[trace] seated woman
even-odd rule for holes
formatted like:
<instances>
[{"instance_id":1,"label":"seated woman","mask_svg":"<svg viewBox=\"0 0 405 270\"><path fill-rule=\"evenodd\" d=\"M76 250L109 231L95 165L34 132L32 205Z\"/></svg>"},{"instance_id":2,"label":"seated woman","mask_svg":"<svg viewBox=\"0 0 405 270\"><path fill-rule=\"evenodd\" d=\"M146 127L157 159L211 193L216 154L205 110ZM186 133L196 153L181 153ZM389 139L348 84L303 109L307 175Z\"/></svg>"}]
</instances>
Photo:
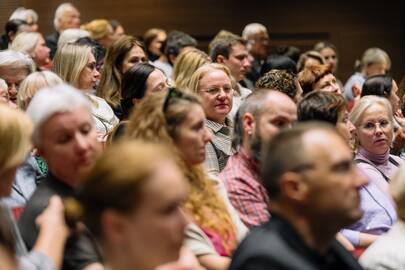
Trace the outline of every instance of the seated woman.
<instances>
[{"instance_id":1,"label":"seated woman","mask_svg":"<svg viewBox=\"0 0 405 270\"><path fill-rule=\"evenodd\" d=\"M125 35L117 40L108 50L105 59L100 82L97 88L96 95L106 100L106 101L113 109L117 117L121 118L122 112L120 105L121 97L121 83L123 74L133 66L140 63L146 63L147 59L143 44L134 37Z\"/></svg>"},{"instance_id":2,"label":"seated woman","mask_svg":"<svg viewBox=\"0 0 405 270\"><path fill-rule=\"evenodd\" d=\"M382 270L401 269L405 269L405 258L403 255L403 251L405 248L405 166L401 166L397 173L392 178L390 185L390 191L397 206L398 220L392 227L388 233L382 236L366 250L364 254L361 256L359 261L365 270L373 270L377 269Z\"/></svg>"},{"instance_id":3,"label":"seated woman","mask_svg":"<svg viewBox=\"0 0 405 270\"><path fill-rule=\"evenodd\" d=\"M300 72L304 69L315 65L325 65L326 63L325 59L324 58L318 51L312 50L310 51L306 51L305 53L301 54L297 62L297 71Z\"/></svg>"},{"instance_id":4,"label":"seated woman","mask_svg":"<svg viewBox=\"0 0 405 270\"><path fill-rule=\"evenodd\" d=\"M205 144L212 138L204 124L205 116L202 105L198 97L192 94L187 94L171 88L168 93L159 93L146 97L137 107L131 116L126 133L126 138L134 138L157 142L164 142L170 147L183 173L186 177L190 185L190 192L182 208L193 223L187 227L186 236L186 246L197 256L200 263L208 269L227 269L229 265L231 256L239 241L246 234L246 228L240 220L235 210L230 203L223 185L220 181L208 177L201 166L206 156Z\"/></svg>"},{"instance_id":5,"label":"seated woman","mask_svg":"<svg viewBox=\"0 0 405 270\"><path fill-rule=\"evenodd\" d=\"M365 211L361 220L349 227L350 232L344 230L344 233L351 241L356 246L366 247L376 240L379 235L388 231L397 218L394 204L388 190L388 186L390 179L395 173L400 165L404 163L399 157L391 155L389 151L393 138L393 117L391 105L387 99L375 96L367 96L360 99L350 114L350 119L356 128L355 136L357 147L357 152L355 156L355 160L360 170L369 178L369 184L363 187L364 191L368 193L368 196L363 196L361 203L363 209L370 209Z\"/></svg>"},{"instance_id":6,"label":"seated woman","mask_svg":"<svg viewBox=\"0 0 405 270\"><path fill-rule=\"evenodd\" d=\"M55 55L54 62L54 72L61 77L61 79L82 91L88 98L91 102L92 116L94 120L96 128L98 132L100 141L105 141L107 135L118 123L118 119L114 114L111 108L104 99L90 94L91 90L95 87L96 83L100 76L100 74L96 68L96 61L94 55L90 46L74 44L66 44L58 49Z\"/></svg>"},{"instance_id":7,"label":"seated woman","mask_svg":"<svg viewBox=\"0 0 405 270\"><path fill-rule=\"evenodd\" d=\"M92 169L85 177L79 188L77 199L70 199L66 201L67 212L71 221L83 220L85 224L98 239L101 244L106 261L105 266L112 270L147 269L154 269L160 265L177 260L184 240L184 232L187 221L180 208L187 197L188 185L171 152L163 146L142 141L127 141L108 148ZM123 171L122 164L126 164Z\"/></svg>"},{"instance_id":8,"label":"seated woman","mask_svg":"<svg viewBox=\"0 0 405 270\"><path fill-rule=\"evenodd\" d=\"M8 254L12 257L17 256L20 269L36 270L43 269L59 269L61 265L65 242L68 235L68 230L65 224L63 214L63 206L59 198L52 197L49 205L37 221L38 238L33 244L32 250L28 252L16 224L13 216L10 211L3 203L2 199L10 195L15 174L17 168L22 164L31 148L30 136L32 135L32 123L25 114L20 111L12 109L0 103L0 146L1 150L0 155L0 207L2 214L0 218L2 234L8 237L8 245L15 254ZM2 250L2 241L0 244L0 254ZM2 270L5 266L0 264ZM0 261L4 262L3 257Z\"/></svg>"},{"instance_id":9,"label":"seated woman","mask_svg":"<svg viewBox=\"0 0 405 270\"><path fill-rule=\"evenodd\" d=\"M114 35L114 31L108 20L102 19L96 19L80 27L84 30L89 32L92 39L102 45L102 47L106 49L110 48L115 41L116 36Z\"/></svg>"},{"instance_id":10,"label":"seated woman","mask_svg":"<svg viewBox=\"0 0 405 270\"><path fill-rule=\"evenodd\" d=\"M205 64L196 71L190 80L189 87L192 91L196 93L202 98L202 102L205 114L207 118L205 125L213 133L213 138L211 142L207 144L206 148L207 156L204 164L208 173L218 177L219 172L225 167L228 159L235 151L232 147L233 122L228 116L232 109L233 103L233 87L230 72L228 68L220 64L213 63L211 64Z\"/></svg>"},{"instance_id":11,"label":"seated woman","mask_svg":"<svg viewBox=\"0 0 405 270\"><path fill-rule=\"evenodd\" d=\"M151 28L146 31L143 36L143 41L150 61L153 62L164 56L163 51L163 44L165 43L167 36L166 31L162 29L156 28Z\"/></svg>"},{"instance_id":12,"label":"seated woman","mask_svg":"<svg viewBox=\"0 0 405 270\"><path fill-rule=\"evenodd\" d=\"M121 120L126 120L129 116L132 111L133 107L144 97L149 95L155 92L166 91L168 88L168 84L167 79L163 72L159 69L148 63L141 63L130 68L124 75L122 79L121 98L121 104L123 115L121 116Z\"/></svg>"},{"instance_id":13,"label":"seated woman","mask_svg":"<svg viewBox=\"0 0 405 270\"><path fill-rule=\"evenodd\" d=\"M33 60L35 64L38 71L42 70L46 70L50 68L51 61L49 56L50 50L46 45L45 41L43 37L40 33L34 32L24 32L17 35L11 44L9 48L10 50L19 51L28 54Z\"/></svg>"},{"instance_id":14,"label":"seated woman","mask_svg":"<svg viewBox=\"0 0 405 270\"><path fill-rule=\"evenodd\" d=\"M314 91L318 91L331 92L341 94L342 91L335 77L332 73L329 67L325 65L312 65L305 68L298 74L298 80L303 91L304 95L310 92Z\"/></svg>"}]
</instances>

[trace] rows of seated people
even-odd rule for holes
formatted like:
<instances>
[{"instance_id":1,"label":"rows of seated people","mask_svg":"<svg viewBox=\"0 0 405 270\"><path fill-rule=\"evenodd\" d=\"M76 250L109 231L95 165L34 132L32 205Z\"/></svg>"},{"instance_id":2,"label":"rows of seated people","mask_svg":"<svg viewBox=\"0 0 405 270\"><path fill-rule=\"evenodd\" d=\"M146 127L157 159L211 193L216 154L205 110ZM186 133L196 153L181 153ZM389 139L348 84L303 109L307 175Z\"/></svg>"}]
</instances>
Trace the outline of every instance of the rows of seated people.
<instances>
[{"instance_id":1,"label":"rows of seated people","mask_svg":"<svg viewBox=\"0 0 405 270\"><path fill-rule=\"evenodd\" d=\"M119 270L140 269L176 270L187 269L405 269L405 164L405 123L403 99L405 92L405 75L399 85L389 74L391 61L387 53L379 48L368 48L356 64L356 71L344 84L337 77L338 49L330 42L318 42L311 51L303 52L292 46L281 49L275 54L269 54L269 35L264 25L256 23L247 24L240 35L222 29L211 41L206 52L198 49L198 41L187 33L153 28L147 31L141 39L126 34L122 25L114 20L96 19L81 25L79 10L70 3L63 3L55 10L55 32L45 38L38 30L38 15L33 9L19 8L11 15L1 39L0 70L0 269L7 269Z\"/></svg>"}]
</instances>

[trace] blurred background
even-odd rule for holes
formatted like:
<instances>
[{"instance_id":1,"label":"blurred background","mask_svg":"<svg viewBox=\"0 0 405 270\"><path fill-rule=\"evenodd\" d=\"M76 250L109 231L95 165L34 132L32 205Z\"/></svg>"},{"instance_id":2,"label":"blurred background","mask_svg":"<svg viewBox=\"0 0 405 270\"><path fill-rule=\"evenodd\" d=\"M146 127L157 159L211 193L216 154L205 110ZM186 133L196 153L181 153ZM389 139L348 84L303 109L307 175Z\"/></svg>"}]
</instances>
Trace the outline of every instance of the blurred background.
<instances>
[{"instance_id":1,"label":"blurred background","mask_svg":"<svg viewBox=\"0 0 405 270\"><path fill-rule=\"evenodd\" d=\"M225 29L240 35L243 28L247 23L256 22L264 24L269 30L272 53L280 46L290 45L299 47L303 52L311 48L319 41L326 40L336 45L339 55L339 67L337 75L344 83L354 71L354 62L361 57L362 53L369 47L380 47L388 53L392 61L391 75L398 81L405 73L405 1L388 0L384 1L295 1L245 0L247 1L217 0L191 1L183 0L70 0L81 11L81 22L85 23L97 18L115 19L121 22L127 33L140 37L148 29L152 27L158 27L169 31L175 29L185 31L194 37L200 42L199 47L206 51L208 43L219 30ZM65 1L53 0L0 0L0 28L3 33L5 23L14 9L20 6L34 9L39 15L39 29L45 36L53 32L53 19L56 6Z\"/></svg>"}]
</instances>

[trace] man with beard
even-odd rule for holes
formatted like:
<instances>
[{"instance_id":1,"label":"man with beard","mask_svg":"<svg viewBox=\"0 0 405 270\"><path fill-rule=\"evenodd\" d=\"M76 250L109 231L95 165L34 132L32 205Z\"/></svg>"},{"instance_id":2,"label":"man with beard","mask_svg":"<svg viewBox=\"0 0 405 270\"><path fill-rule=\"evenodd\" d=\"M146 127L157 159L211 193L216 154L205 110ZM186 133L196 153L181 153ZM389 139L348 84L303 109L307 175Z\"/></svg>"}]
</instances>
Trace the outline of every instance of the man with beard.
<instances>
[{"instance_id":1,"label":"man with beard","mask_svg":"<svg viewBox=\"0 0 405 270\"><path fill-rule=\"evenodd\" d=\"M234 137L234 145L239 147L239 151L229 158L227 165L221 173L220 178L224 181L230 200L242 219L246 226L251 227L260 225L268 221L270 215L268 207L269 200L265 189L261 182L260 175L260 163L261 149L263 142L269 141L282 128L291 126L297 120L297 108L293 101L284 93L274 90L268 90L260 89L249 95L239 109L236 117Z\"/></svg>"}]
</instances>

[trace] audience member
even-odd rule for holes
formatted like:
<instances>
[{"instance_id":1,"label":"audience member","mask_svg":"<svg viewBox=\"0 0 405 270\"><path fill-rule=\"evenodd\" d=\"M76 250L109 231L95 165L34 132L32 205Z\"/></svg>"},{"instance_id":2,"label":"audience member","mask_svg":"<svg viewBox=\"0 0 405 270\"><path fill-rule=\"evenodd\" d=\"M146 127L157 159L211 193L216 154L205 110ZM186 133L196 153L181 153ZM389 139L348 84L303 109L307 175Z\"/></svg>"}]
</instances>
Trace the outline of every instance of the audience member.
<instances>
[{"instance_id":1,"label":"audience member","mask_svg":"<svg viewBox=\"0 0 405 270\"><path fill-rule=\"evenodd\" d=\"M4 51L0 51L0 77L6 81L8 89L9 98L11 102L17 105L17 96L19 87L21 83L28 75L34 71L34 63L30 57L23 53L10 50L6 50Z\"/></svg>"},{"instance_id":2,"label":"audience member","mask_svg":"<svg viewBox=\"0 0 405 270\"><path fill-rule=\"evenodd\" d=\"M351 151L344 140L339 136L333 128L325 124L315 123L313 124L300 124L291 129L282 131L275 136L265 148L262 172L262 178L270 199L270 207L272 215L268 223L252 231L241 244L234 254L230 269L362 269L350 254L335 238L336 233L342 228L351 224L359 219L362 215L359 191L360 187L367 183L367 179L362 175L353 163ZM330 151L331 144L335 148Z\"/></svg>"},{"instance_id":3,"label":"audience member","mask_svg":"<svg viewBox=\"0 0 405 270\"><path fill-rule=\"evenodd\" d=\"M106 136L114 127L118 123L118 119L114 114L111 108L104 99L91 94L91 90L95 87L97 81L100 75L96 68L96 62L91 47L86 45L70 44L65 44L64 46L58 49L54 59L54 70L56 74L60 76L62 80L81 90L84 95L91 101L91 113L100 141L106 141Z\"/></svg>"},{"instance_id":4,"label":"audience member","mask_svg":"<svg viewBox=\"0 0 405 270\"><path fill-rule=\"evenodd\" d=\"M214 176L218 176L219 172L225 167L228 159L235 151L232 145L233 122L228 116L232 108L233 102L233 88L231 76L229 69L223 65L215 63L203 65L196 71L190 80L190 89L201 97L204 110L207 119L205 122L206 127L213 133L213 139L206 146L206 152L205 167L208 173Z\"/></svg>"},{"instance_id":5,"label":"audience member","mask_svg":"<svg viewBox=\"0 0 405 270\"><path fill-rule=\"evenodd\" d=\"M303 91L299 83L296 75L291 72L287 70L281 70L273 69L260 77L256 83L256 89L263 89L276 90L284 93L290 97L296 104L301 100Z\"/></svg>"},{"instance_id":6,"label":"audience member","mask_svg":"<svg viewBox=\"0 0 405 270\"><path fill-rule=\"evenodd\" d=\"M28 252L16 224L13 216L9 209L5 206L3 201L0 202L0 208L2 213L1 220L1 224L2 232L7 239L9 248L13 254L10 254L13 258L16 252L18 260L19 269L36 270L42 269L51 270L60 268L65 242L68 235L68 231L64 222L63 211L63 207L60 198L51 198L48 208L43 207L44 212L39 211L37 223L34 225L38 234L38 238L32 242L31 251ZM32 132L32 124L28 117L20 111L9 108L4 105L0 105L0 144L2 150L0 154L0 199L9 196L12 189L12 185L15 175L16 170L23 162L31 147L30 137ZM0 248L5 242L1 241ZM1 262L5 263L3 257Z\"/></svg>"},{"instance_id":7,"label":"audience member","mask_svg":"<svg viewBox=\"0 0 405 270\"><path fill-rule=\"evenodd\" d=\"M392 195L397 207L398 216L398 220L392 227L387 234L380 237L375 243L370 246L360 258L359 262L365 270L373 270L377 269L381 270L402 269L405 267L405 262L402 251L404 247L405 240L404 238L405 234L404 227L405 216L404 209L405 195L404 191L405 177L405 166L402 165L395 175L394 175L390 184L390 192Z\"/></svg>"},{"instance_id":8,"label":"audience member","mask_svg":"<svg viewBox=\"0 0 405 270\"><path fill-rule=\"evenodd\" d=\"M128 138L143 139L149 141L165 143L171 148L172 152L190 185L190 192L182 208L192 223L187 228L185 245L196 255L202 266L208 269L228 269L230 258L239 241L246 234L246 229L230 203L223 185L219 179L212 179L205 172L201 166L206 156L205 146L212 137L204 124L205 116L202 104L197 96L171 88L168 93L159 93L146 97L137 107L131 117L126 133Z\"/></svg>"},{"instance_id":9,"label":"audience member","mask_svg":"<svg viewBox=\"0 0 405 270\"><path fill-rule=\"evenodd\" d=\"M168 81L166 77L161 70L152 65L148 63L142 63L132 67L126 72L125 72L122 80L121 99L121 106L123 114L120 120L127 120L132 111L133 107L141 101L144 97L157 92L166 91L168 88Z\"/></svg>"},{"instance_id":10,"label":"audience member","mask_svg":"<svg viewBox=\"0 0 405 270\"><path fill-rule=\"evenodd\" d=\"M30 30L29 26L28 26L27 22L19 19L12 19L14 20L9 20L5 25L5 32L1 37L0 46L0 50L4 50L8 49L9 46L17 35L22 32L29 32Z\"/></svg>"},{"instance_id":11,"label":"audience member","mask_svg":"<svg viewBox=\"0 0 405 270\"><path fill-rule=\"evenodd\" d=\"M23 7L19 7L12 13L9 19L9 21L16 19L22 20L25 21L30 28L30 31L35 32L37 32L39 27L38 24L38 14L32 9L27 9Z\"/></svg>"},{"instance_id":12,"label":"audience member","mask_svg":"<svg viewBox=\"0 0 405 270\"><path fill-rule=\"evenodd\" d=\"M97 140L97 135L92 118L90 101L78 91L67 85L61 85L45 89L36 94L28 107L27 112L34 124L33 142L39 154L46 160L50 172L37 188L28 203L19 221L19 227L23 238L28 248L32 248L36 240L40 236L35 222L38 216L48 204L49 199L54 195L64 197L73 195L74 189L78 184L80 175L89 170L99 155L101 148ZM66 242L62 269L85 269L91 266L100 266L100 257L97 253L91 236L86 232L79 236L71 235ZM53 241L59 238L55 237Z\"/></svg>"},{"instance_id":13,"label":"audience member","mask_svg":"<svg viewBox=\"0 0 405 270\"><path fill-rule=\"evenodd\" d=\"M314 50L320 53L324 59L326 64L329 68L333 74L336 74L338 66L338 55L336 47L332 43L324 41L318 43L314 46Z\"/></svg>"},{"instance_id":14,"label":"audience member","mask_svg":"<svg viewBox=\"0 0 405 270\"><path fill-rule=\"evenodd\" d=\"M10 50L19 51L27 54L31 57L35 64L38 71L48 69L51 61L49 57L50 49L46 45L45 41L43 37L40 33L34 32L25 32L18 34L9 47Z\"/></svg>"},{"instance_id":15,"label":"audience member","mask_svg":"<svg viewBox=\"0 0 405 270\"><path fill-rule=\"evenodd\" d=\"M125 30L121 23L119 21L115 20L109 20L109 22L113 30L113 38L114 40L118 40L120 38L125 35Z\"/></svg>"},{"instance_id":16,"label":"audience member","mask_svg":"<svg viewBox=\"0 0 405 270\"><path fill-rule=\"evenodd\" d=\"M153 62L154 65L164 71L165 75L171 82L173 79L172 72L173 74L173 65L175 64L177 56L180 54L182 49L189 47L197 47L197 42L194 38L187 34L183 32L175 30L170 32L167 37L163 52L167 58L160 58Z\"/></svg>"},{"instance_id":17,"label":"audience member","mask_svg":"<svg viewBox=\"0 0 405 270\"><path fill-rule=\"evenodd\" d=\"M329 68L325 65L311 65L301 71L298 75L298 80L303 90L304 95L312 91L319 91L332 92L336 93L341 94L342 92L339 86L335 77L331 72Z\"/></svg>"},{"instance_id":18,"label":"audience member","mask_svg":"<svg viewBox=\"0 0 405 270\"><path fill-rule=\"evenodd\" d=\"M70 43L74 43L81 38L88 37L90 37L90 33L87 31L77 28L68 28L70 29L63 30L60 34L57 46L60 47L61 47L65 44Z\"/></svg>"},{"instance_id":19,"label":"audience member","mask_svg":"<svg viewBox=\"0 0 405 270\"><path fill-rule=\"evenodd\" d=\"M325 60L321 54L319 52L315 51L308 51L302 54L301 54L297 63L297 71L300 72L304 69L315 65L317 66L326 64ZM332 72L331 67L328 65L327 64L328 69Z\"/></svg>"},{"instance_id":20,"label":"audience member","mask_svg":"<svg viewBox=\"0 0 405 270\"><path fill-rule=\"evenodd\" d=\"M46 43L47 47L51 49L50 56L52 60L56 52L59 38L61 32L67 29L72 28L80 28L80 13L74 5L70 3L62 3L56 9L54 18L53 22L54 26L56 32L46 37Z\"/></svg>"},{"instance_id":21,"label":"audience member","mask_svg":"<svg viewBox=\"0 0 405 270\"><path fill-rule=\"evenodd\" d=\"M121 97L121 83L123 74L136 64L147 62L147 59L143 44L138 40L131 36L125 35L118 40L108 49L104 62L104 66L102 71L101 78L96 94L100 97L106 100L106 101L113 109L117 117L122 117L122 111L120 107Z\"/></svg>"},{"instance_id":22,"label":"audience member","mask_svg":"<svg viewBox=\"0 0 405 270\"><path fill-rule=\"evenodd\" d=\"M163 46L166 41L167 35L165 31L165 30L157 28L151 28L146 31L143 36L143 40L148 56L149 60L153 62L157 60L162 56L163 52L162 53Z\"/></svg>"},{"instance_id":23,"label":"audience member","mask_svg":"<svg viewBox=\"0 0 405 270\"><path fill-rule=\"evenodd\" d=\"M108 20L102 19L95 19L88 23L81 26L82 29L90 33L90 35L91 39L92 39L100 44L106 49L110 48L113 43L117 40L115 40L114 31Z\"/></svg>"},{"instance_id":24,"label":"audience member","mask_svg":"<svg viewBox=\"0 0 405 270\"><path fill-rule=\"evenodd\" d=\"M233 106L230 114L230 118L234 118L235 114L245 97L251 93L251 90L242 86L240 82L245 79L246 74L250 71L251 65L247 48L246 49L247 41L238 36L230 33L228 34L214 39L210 44L210 56L213 62L222 64L229 68L231 75L238 85L235 85L233 93Z\"/></svg>"},{"instance_id":25,"label":"audience member","mask_svg":"<svg viewBox=\"0 0 405 270\"><path fill-rule=\"evenodd\" d=\"M194 48L186 48L178 56L173 68L173 78L175 86L180 89L188 89L189 87L190 80L192 76L198 68L207 63L211 63L211 60L208 55L204 52L198 49Z\"/></svg>"},{"instance_id":26,"label":"audience member","mask_svg":"<svg viewBox=\"0 0 405 270\"><path fill-rule=\"evenodd\" d=\"M278 91L260 89L248 96L239 108L235 122L234 140L234 144L239 146L239 151L230 157L224 169L218 176L223 180L229 196L230 200L244 223L247 227L251 227L261 225L267 222L269 218L269 200L267 194L260 177L261 154L263 144L267 142L282 128L291 126L297 120L297 108L293 101L286 95Z\"/></svg>"}]
</instances>

